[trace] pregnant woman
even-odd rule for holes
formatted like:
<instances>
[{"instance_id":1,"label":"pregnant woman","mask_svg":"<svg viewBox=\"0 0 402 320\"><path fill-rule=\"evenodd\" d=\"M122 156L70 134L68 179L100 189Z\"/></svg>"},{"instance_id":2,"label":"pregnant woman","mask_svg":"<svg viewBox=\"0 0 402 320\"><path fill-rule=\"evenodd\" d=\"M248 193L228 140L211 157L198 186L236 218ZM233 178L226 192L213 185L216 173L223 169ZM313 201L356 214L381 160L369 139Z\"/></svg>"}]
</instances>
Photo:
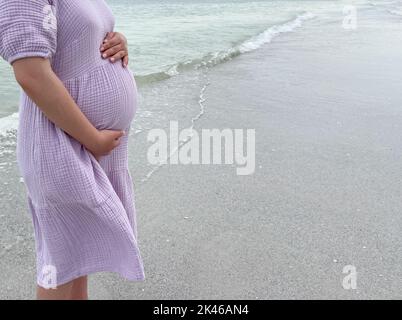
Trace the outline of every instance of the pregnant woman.
<instances>
[{"instance_id":1,"label":"pregnant woman","mask_svg":"<svg viewBox=\"0 0 402 320\"><path fill-rule=\"evenodd\" d=\"M144 279L143 265L137 242L137 236L133 186L128 167L128 134L136 109L136 84L132 73L127 67L128 60L125 38L114 31L114 19L112 13L103 0L0 0L0 55L12 65L16 79L23 90L20 105L17 147L17 157L19 168L27 189L29 210L32 215L36 242L38 299L87 299L87 275L96 272L106 271L118 273L127 279L139 281Z\"/></svg>"}]
</instances>

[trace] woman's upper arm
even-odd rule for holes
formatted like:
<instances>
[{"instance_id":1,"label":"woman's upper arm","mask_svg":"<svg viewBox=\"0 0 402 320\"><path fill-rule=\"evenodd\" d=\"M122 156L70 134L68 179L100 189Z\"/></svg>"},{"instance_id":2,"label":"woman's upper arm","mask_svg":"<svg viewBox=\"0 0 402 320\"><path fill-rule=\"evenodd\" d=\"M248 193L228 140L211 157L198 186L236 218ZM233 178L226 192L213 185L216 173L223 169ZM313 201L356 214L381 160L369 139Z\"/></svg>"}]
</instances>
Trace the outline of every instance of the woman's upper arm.
<instances>
[{"instance_id":1,"label":"woman's upper arm","mask_svg":"<svg viewBox=\"0 0 402 320\"><path fill-rule=\"evenodd\" d=\"M53 72L50 63L48 59L44 59L40 57L28 57L30 58L18 59L12 64L16 80L23 89L27 89L28 87L35 86L52 76Z\"/></svg>"},{"instance_id":2,"label":"woman's upper arm","mask_svg":"<svg viewBox=\"0 0 402 320\"><path fill-rule=\"evenodd\" d=\"M57 46L57 22L54 8L51 4L51 0L0 0L0 56L11 64L17 60L29 57L34 57L51 58L55 54Z\"/></svg>"}]
</instances>

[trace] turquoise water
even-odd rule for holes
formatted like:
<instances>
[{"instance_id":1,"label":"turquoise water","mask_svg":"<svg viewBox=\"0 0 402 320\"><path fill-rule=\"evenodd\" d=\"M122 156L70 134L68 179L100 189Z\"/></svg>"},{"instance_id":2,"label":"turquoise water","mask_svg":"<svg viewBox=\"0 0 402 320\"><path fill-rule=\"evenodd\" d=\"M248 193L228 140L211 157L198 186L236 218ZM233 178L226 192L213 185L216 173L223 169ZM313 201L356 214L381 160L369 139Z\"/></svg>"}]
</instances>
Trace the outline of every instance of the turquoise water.
<instances>
[{"instance_id":1,"label":"turquoise water","mask_svg":"<svg viewBox=\"0 0 402 320\"><path fill-rule=\"evenodd\" d=\"M139 76L164 71L169 72L170 68L178 63L204 58L208 53L212 53L229 48L263 31L268 27L293 18L301 9L296 6L289 8L275 1L260 1L256 2L242 1L196 1L177 2L173 1L148 1L143 3L139 2L131 5L132 1L114 0L109 1L118 18L116 29L124 32L130 40L132 57L134 61L133 66Z\"/></svg>"},{"instance_id":2,"label":"turquoise water","mask_svg":"<svg viewBox=\"0 0 402 320\"><path fill-rule=\"evenodd\" d=\"M353 3L389 3L398 10L400 1L337 1L319 0L311 1L295 0L291 1L271 0L250 1L242 0L148 0L134 1L130 0L107 0L116 17L116 30L125 34L129 40L131 61L130 66L135 71L139 85L164 79L204 63L219 63L249 50L254 50L265 43L271 35L262 33L270 28L293 20L299 15L308 12L316 15L333 14L342 14L342 5ZM1 99L0 112L0 119L17 112L19 89L13 78L11 69L5 62L0 61L0 95Z\"/></svg>"}]
</instances>

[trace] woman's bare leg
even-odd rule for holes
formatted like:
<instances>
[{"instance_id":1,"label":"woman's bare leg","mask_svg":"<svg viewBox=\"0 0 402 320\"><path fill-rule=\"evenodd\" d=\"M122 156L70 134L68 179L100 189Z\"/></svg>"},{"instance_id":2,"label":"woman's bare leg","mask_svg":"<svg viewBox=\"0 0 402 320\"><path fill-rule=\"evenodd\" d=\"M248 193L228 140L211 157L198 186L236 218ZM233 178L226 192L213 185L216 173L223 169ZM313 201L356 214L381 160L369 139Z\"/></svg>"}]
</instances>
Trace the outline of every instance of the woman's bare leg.
<instances>
[{"instance_id":1,"label":"woman's bare leg","mask_svg":"<svg viewBox=\"0 0 402 320\"><path fill-rule=\"evenodd\" d=\"M37 288L37 299L40 300L88 300L87 285L87 275L76 279L66 284L57 287L57 289L46 289L39 286Z\"/></svg>"},{"instance_id":2,"label":"woman's bare leg","mask_svg":"<svg viewBox=\"0 0 402 320\"><path fill-rule=\"evenodd\" d=\"M88 300L88 279L87 275L82 277L74 280L73 283L70 298L72 300Z\"/></svg>"},{"instance_id":3,"label":"woman's bare leg","mask_svg":"<svg viewBox=\"0 0 402 320\"><path fill-rule=\"evenodd\" d=\"M72 281L68 283L57 287L57 289L46 289L39 286L37 288L37 299L40 300L70 300L73 285L73 281Z\"/></svg>"}]
</instances>

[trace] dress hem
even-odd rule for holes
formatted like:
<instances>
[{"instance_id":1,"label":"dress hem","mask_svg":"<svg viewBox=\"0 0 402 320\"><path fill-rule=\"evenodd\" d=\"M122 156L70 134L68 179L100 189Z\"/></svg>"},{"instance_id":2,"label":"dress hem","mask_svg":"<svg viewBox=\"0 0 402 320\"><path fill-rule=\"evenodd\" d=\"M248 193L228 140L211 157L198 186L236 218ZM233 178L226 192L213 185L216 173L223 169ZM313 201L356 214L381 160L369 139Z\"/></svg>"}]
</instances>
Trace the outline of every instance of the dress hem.
<instances>
[{"instance_id":1,"label":"dress hem","mask_svg":"<svg viewBox=\"0 0 402 320\"><path fill-rule=\"evenodd\" d=\"M112 268L102 267L98 267L100 268L93 268L89 270L84 270L74 275L69 276L60 281L57 281L57 287L67 284L81 277L103 272L108 273L118 274L119 275L123 278L129 281L132 281L141 282L145 281L145 275L137 275L139 274L133 275L129 275L121 271L115 270ZM50 286L46 285L39 280L37 280L37 285L43 288L49 287Z\"/></svg>"}]
</instances>

